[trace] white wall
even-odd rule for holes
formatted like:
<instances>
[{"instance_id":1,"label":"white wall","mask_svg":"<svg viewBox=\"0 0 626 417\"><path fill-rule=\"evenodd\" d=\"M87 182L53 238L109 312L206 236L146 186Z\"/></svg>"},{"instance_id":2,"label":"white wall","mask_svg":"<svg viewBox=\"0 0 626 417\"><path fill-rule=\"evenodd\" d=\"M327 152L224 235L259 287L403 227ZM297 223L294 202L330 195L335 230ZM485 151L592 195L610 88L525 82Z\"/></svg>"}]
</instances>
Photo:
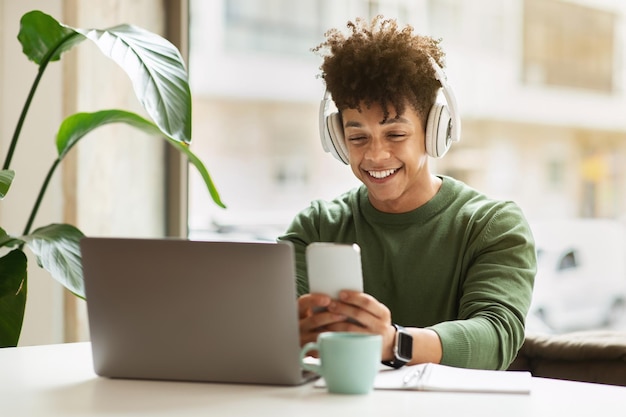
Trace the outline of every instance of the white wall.
<instances>
[{"instance_id":1,"label":"white wall","mask_svg":"<svg viewBox=\"0 0 626 417\"><path fill-rule=\"evenodd\" d=\"M47 70L32 105L10 168L16 170L16 177L7 197L0 204L0 224L9 234L18 235L22 233L38 192L48 170L56 156L54 136L61 119L61 109L56 98L62 95L62 75L60 65L52 65ZM17 38L20 17L29 10L39 9L53 15L60 15L62 9L61 0L25 0L21 1L1 0L0 5L0 23L2 30L0 37L0 144L3 163L21 110L38 68L23 55ZM62 288L47 273L37 266L28 251L30 260L28 267L28 298L22 335L21 344L35 344L43 342L60 342L62 338ZM53 179L37 218L37 224L47 224L61 219L63 202L60 196L60 178L57 174Z\"/></svg>"}]
</instances>

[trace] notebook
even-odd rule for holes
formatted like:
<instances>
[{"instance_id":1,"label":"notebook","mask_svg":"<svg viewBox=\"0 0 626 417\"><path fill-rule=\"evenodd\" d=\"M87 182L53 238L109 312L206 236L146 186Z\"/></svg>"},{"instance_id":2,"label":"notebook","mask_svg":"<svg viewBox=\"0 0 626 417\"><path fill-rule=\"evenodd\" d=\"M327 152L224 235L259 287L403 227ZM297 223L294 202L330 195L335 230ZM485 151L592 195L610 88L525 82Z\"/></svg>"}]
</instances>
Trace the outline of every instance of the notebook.
<instances>
[{"instance_id":1,"label":"notebook","mask_svg":"<svg viewBox=\"0 0 626 417\"><path fill-rule=\"evenodd\" d=\"M310 373L303 373L299 360L300 345L298 333L294 251L290 244L269 242L224 242L169 239L90 238L81 239L82 262L94 369L100 377L286 385L302 384L314 376Z\"/></svg>"},{"instance_id":2,"label":"notebook","mask_svg":"<svg viewBox=\"0 0 626 417\"><path fill-rule=\"evenodd\" d=\"M418 364L397 369L392 369L388 367L381 367L374 382L374 388L384 390L403 390L480 393L530 394L532 377L529 371L502 371L461 368L432 363ZM325 381L321 379L315 383L315 387L325 387Z\"/></svg>"}]
</instances>

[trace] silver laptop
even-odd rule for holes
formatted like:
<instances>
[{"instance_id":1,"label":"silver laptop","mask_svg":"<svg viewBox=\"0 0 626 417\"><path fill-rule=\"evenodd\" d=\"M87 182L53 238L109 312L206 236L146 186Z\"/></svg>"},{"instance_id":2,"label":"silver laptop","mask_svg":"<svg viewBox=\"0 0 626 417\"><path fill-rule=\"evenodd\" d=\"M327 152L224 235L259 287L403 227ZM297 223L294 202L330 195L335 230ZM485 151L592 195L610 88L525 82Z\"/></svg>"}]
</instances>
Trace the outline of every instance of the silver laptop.
<instances>
[{"instance_id":1,"label":"silver laptop","mask_svg":"<svg viewBox=\"0 0 626 417\"><path fill-rule=\"evenodd\" d=\"M282 385L297 385L309 380L313 376L302 371L300 366L294 257L293 246L284 243L195 241L168 239L82 238L81 247L89 324L95 373L104 377Z\"/></svg>"}]
</instances>

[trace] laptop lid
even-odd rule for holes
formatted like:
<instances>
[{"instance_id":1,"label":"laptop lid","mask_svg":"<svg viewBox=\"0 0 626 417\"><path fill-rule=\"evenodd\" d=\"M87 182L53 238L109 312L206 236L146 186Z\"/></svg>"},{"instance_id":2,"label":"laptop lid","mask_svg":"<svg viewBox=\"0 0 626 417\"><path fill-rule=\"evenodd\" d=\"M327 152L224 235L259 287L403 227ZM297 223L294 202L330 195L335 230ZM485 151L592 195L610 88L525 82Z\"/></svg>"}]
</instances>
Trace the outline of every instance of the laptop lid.
<instances>
[{"instance_id":1,"label":"laptop lid","mask_svg":"<svg viewBox=\"0 0 626 417\"><path fill-rule=\"evenodd\" d=\"M222 242L167 239L91 238L82 238L81 247L90 334L95 372L100 376L124 378L293 385L305 382L299 361L299 343L295 281L294 253L291 244L268 242Z\"/></svg>"}]
</instances>

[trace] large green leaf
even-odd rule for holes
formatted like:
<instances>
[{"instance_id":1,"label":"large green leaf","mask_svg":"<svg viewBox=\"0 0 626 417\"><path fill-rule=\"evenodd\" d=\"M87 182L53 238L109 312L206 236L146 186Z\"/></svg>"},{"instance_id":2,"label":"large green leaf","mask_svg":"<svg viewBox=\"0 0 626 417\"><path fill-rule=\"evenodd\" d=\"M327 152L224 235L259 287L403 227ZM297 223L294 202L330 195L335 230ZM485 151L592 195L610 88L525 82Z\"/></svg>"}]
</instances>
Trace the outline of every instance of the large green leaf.
<instances>
[{"instance_id":1,"label":"large green leaf","mask_svg":"<svg viewBox=\"0 0 626 417\"><path fill-rule=\"evenodd\" d=\"M12 170L6 169L8 170L0 170L0 199L2 199L6 196L16 173Z\"/></svg>"},{"instance_id":2,"label":"large green leaf","mask_svg":"<svg viewBox=\"0 0 626 417\"><path fill-rule=\"evenodd\" d=\"M167 136L179 141L187 143L191 142L191 96L186 69L182 58L177 48L164 38L146 30L130 25L122 25L104 30L90 30L74 29L97 44L101 51L123 68L132 82L136 95L151 118Z\"/></svg>"},{"instance_id":3,"label":"large green leaf","mask_svg":"<svg viewBox=\"0 0 626 417\"><path fill-rule=\"evenodd\" d=\"M61 24L50 16L38 11L26 13L22 18L20 31L18 38L22 44L24 53L33 61L43 67L50 61L58 60L61 54L87 38L96 44L104 55L116 62L126 73L130 79L137 97L155 124L168 136L176 140L187 143L191 142L191 96L185 64L178 49L163 37L138 27L125 24L102 30L73 28Z\"/></svg>"},{"instance_id":4,"label":"large green leaf","mask_svg":"<svg viewBox=\"0 0 626 417\"><path fill-rule=\"evenodd\" d=\"M134 113L115 109L113 110L105 110L89 113L76 113L66 118L62 123L59 128L56 139L56 143L59 159L63 158L79 140L95 129L101 126L112 123L125 123L137 128L151 135L156 135L160 136L163 134L155 124Z\"/></svg>"},{"instance_id":5,"label":"large green leaf","mask_svg":"<svg viewBox=\"0 0 626 417\"><path fill-rule=\"evenodd\" d=\"M170 138L166 138L173 146L186 155L188 159L196 168L203 179L214 202L219 206L223 208L226 208L225 204L222 202L218 192L207 170L202 162L191 150L187 144L174 141Z\"/></svg>"},{"instance_id":6,"label":"large green leaf","mask_svg":"<svg viewBox=\"0 0 626 417\"><path fill-rule=\"evenodd\" d=\"M0 347L16 346L21 332L26 302L27 268L27 259L24 253L20 249L16 249L3 256L0 260Z\"/></svg>"},{"instance_id":7,"label":"large green leaf","mask_svg":"<svg viewBox=\"0 0 626 417\"><path fill-rule=\"evenodd\" d=\"M23 238L36 256L38 264L52 274L52 277L73 293L81 298L85 298L80 249L80 241L85 235L75 227L67 224L52 224L38 229Z\"/></svg>"},{"instance_id":8,"label":"large green leaf","mask_svg":"<svg viewBox=\"0 0 626 417\"><path fill-rule=\"evenodd\" d=\"M8 235L4 229L0 228L0 247L12 247L20 245L25 243L25 242L19 239L12 236Z\"/></svg>"},{"instance_id":9,"label":"large green leaf","mask_svg":"<svg viewBox=\"0 0 626 417\"><path fill-rule=\"evenodd\" d=\"M18 34L18 39L22 45L23 53L31 60L39 65L45 65L50 61L56 61L60 59L62 53L68 51L75 45L83 41L85 37L78 33L73 29L61 24L50 16L40 11L34 10L23 15L20 21L20 30Z\"/></svg>"},{"instance_id":10,"label":"large green leaf","mask_svg":"<svg viewBox=\"0 0 626 417\"><path fill-rule=\"evenodd\" d=\"M69 150L84 136L96 128L109 123L126 123L149 134L163 137L177 149L185 154L201 175L214 202L220 206L225 207L213 182L206 168L202 162L190 149L186 143L182 143L172 138L163 135L157 126L153 123L133 113L121 110L105 110L91 113L79 113L72 115L65 119L61 125L57 134L56 142L59 159L62 159Z\"/></svg>"}]
</instances>

